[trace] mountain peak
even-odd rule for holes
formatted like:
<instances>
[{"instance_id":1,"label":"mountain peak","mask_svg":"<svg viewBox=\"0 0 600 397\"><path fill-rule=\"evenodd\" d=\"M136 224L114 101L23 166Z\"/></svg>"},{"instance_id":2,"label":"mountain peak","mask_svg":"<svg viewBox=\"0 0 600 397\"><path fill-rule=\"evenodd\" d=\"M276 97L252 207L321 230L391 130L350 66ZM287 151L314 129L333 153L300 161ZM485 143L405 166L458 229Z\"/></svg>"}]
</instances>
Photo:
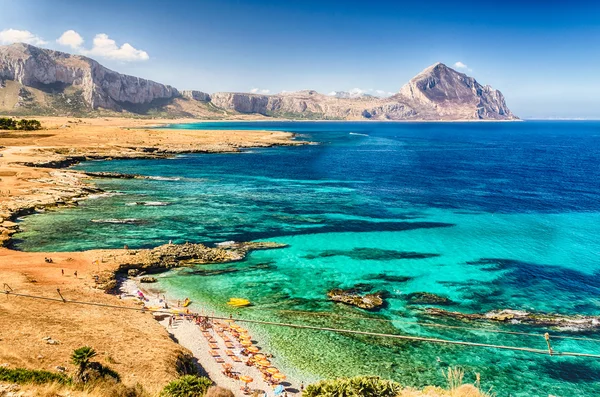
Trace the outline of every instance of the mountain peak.
<instances>
[{"instance_id":1,"label":"mountain peak","mask_svg":"<svg viewBox=\"0 0 600 397\"><path fill-rule=\"evenodd\" d=\"M434 114L458 116L465 119L473 118L486 119L516 119L507 107L503 96L500 92L488 86L482 86L473 78L455 70L440 62L437 62L423 70L402 87L395 98L410 104L413 108L417 108L421 114L429 113Z\"/></svg>"}]
</instances>

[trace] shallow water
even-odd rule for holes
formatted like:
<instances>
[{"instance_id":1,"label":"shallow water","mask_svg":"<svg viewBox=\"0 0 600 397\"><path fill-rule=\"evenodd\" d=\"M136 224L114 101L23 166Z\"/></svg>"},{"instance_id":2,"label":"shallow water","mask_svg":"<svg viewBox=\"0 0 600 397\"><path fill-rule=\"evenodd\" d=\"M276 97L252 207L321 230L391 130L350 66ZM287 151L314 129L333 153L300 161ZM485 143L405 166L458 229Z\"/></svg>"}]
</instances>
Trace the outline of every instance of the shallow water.
<instances>
[{"instance_id":1,"label":"shallow water","mask_svg":"<svg viewBox=\"0 0 600 397\"><path fill-rule=\"evenodd\" d=\"M231 296L248 297L255 305L236 314L250 318L545 349L544 329L513 325L478 325L484 330L463 330L415 325L415 321L459 325L465 324L425 316L422 305L410 304L407 294L424 291L442 295L453 301L445 309L464 312L479 312L506 308L573 314L599 314L600 190L599 180L600 122L452 123L213 123L177 126L187 128L271 129L297 132L305 139L322 143L317 146L252 149L240 154L183 155L171 160L131 160L83 163L77 167L92 171L114 171L157 176L156 180L96 180L99 187L122 194L87 200L77 208L25 217L16 244L23 250L79 250L103 247L148 247L174 240L212 243L231 240L270 240L289 244L288 249L254 252L243 262L177 270L160 276L159 286L174 295L206 302L205 310L229 313L225 303ZM492 387L500 396L595 395L600 385L600 363L593 359L559 358L480 348L409 342L253 325L254 333L267 335L278 365L301 380L369 373L392 378L409 385L444 384L441 370L450 365L462 365L468 382L480 371L484 388ZM326 292L333 287L358 287L366 291L386 291L387 306L376 314L327 302ZM555 350L600 353L600 342L555 339ZM485 333L489 329L532 332L540 336Z\"/></svg>"}]
</instances>

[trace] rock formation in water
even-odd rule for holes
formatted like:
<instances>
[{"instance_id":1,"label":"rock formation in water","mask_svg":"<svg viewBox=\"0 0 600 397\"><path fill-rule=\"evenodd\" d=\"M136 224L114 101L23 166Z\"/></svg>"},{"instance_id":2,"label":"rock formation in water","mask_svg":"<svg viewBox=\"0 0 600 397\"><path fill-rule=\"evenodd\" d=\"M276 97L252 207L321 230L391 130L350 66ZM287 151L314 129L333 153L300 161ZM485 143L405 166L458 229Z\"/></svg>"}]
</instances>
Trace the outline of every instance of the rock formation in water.
<instances>
[{"instance_id":1,"label":"rock formation in water","mask_svg":"<svg viewBox=\"0 0 600 397\"><path fill-rule=\"evenodd\" d=\"M180 91L170 86L112 71L89 58L19 43L0 47L0 112L67 115L104 111L171 116L187 116L207 118L231 118L240 115L250 115L292 119L379 120L512 120L516 118L507 107L502 93L487 86L482 86L474 79L439 63L425 69L401 88L397 94L384 98L353 92L336 92L326 95L310 90L272 95L245 93L219 92L212 94L192 90Z\"/></svg>"},{"instance_id":2,"label":"rock formation in water","mask_svg":"<svg viewBox=\"0 0 600 397\"><path fill-rule=\"evenodd\" d=\"M358 294L355 289L348 290L334 289L329 291L327 295L330 300L358 307L367 310L373 310L378 309L383 306L384 302L381 293L374 293L362 295Z\"/></svg>"}]
</instances>

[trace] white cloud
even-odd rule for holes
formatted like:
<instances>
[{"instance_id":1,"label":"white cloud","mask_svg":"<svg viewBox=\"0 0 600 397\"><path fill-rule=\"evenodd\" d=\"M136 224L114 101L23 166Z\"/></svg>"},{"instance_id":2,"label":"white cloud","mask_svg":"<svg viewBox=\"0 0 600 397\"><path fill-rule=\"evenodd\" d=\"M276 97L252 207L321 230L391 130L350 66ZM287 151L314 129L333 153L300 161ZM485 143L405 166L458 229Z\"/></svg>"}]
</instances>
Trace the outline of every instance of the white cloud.
<instances>
[{"instance_id":1,"label":"white cloud","mask_svg":"<svg viewBox=\"0 0 600 397\"><path fill-rule=\"evenodd\" d=\"M149 59L149 56L147 52L135 48L128 43L124 43L120 48L117 44L115 40L109 38L108 34L100 33L95 36L93 40L93 46L91 50L80 50L84 55L97 56L124 61L144 61Z\"/></svg>"},{"instance_id":2,"label":"white cloud","mask_svg":"<svg viewBox=\"0 0 600 397\"><path fill-rule=\"evenodd\" d=\"M472 69L467 66L467 65L460 61L457 61L454 65L454 67L458 69L462 69L468 71L472 71Z\"/></svg>"},{"instance_id":3,"label":"white cloud","mask_svg":"<svg viewBox=\"0 0 600 397\"><path fill-rule=\"evenodd\" d=\"M74 49L80 49L84 41L83 37L80 34L73 30L67 30L55 41L61 45L70 47Z\"/></svg>"},{"instance_id":4,"label":"white cloud","mask_svg":"<svg viewBox=\"0 0 600 397\"><path fill-rule=\"evenodd\" d=\"M270 90L269 89L265 89L253 88L249 91L252 93L269 94L270 92Z\"/></svg>"},{"instance_id":5,"label":"white cloud","mask_svg":"<svg viewBox=\"0 0 600 397\"><path fill-rule=\"evenodd\" d=\"M42 38L26 30L6 29L0 31L0 43L5 44L9 44L13 43L20 42L26 43L34 45L43 45L48 43L42 39Z\"/></svg>"}]
</instances>

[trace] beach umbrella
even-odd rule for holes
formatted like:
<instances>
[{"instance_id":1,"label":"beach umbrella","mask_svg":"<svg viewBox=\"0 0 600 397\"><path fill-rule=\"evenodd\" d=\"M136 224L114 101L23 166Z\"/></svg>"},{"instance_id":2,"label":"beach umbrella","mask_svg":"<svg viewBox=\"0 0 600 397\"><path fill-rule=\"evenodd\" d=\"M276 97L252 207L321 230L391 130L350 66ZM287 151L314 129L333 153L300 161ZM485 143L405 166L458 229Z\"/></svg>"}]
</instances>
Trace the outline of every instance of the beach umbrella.
<instances>
[{"instance_id":1,"label":"beach umbrella","mask_svg":"<svg viewBox=\"0 0 600 397\"><path fill-rule=\"evenodd\" d=\"M240 341L251 341L251 337L248 335L243 335L239 337Z\"/></svg>"},{"instance_id":2,"label":"beach umbrella","mask_svg":"<svg viewBox=\"0 0 600 397\"><path fill-rule=\"evenodd\" d=\"M275 374L279 373L279 370L277 368L273 367L270 367L266 369L267 372L271 374Z\"/></svg>"},{"instance_id":3,"label":"beach umbrella","mask_svg":"<svg viewBox=\"0 0 600 397\"><path fill-rule=\"evenodd\" d=\"M266 356L263 354L256 354L255 353L254 358L258 360L262 360L266 359ZM250 350L250 348L247 349Z\"/></svg>"},{"instance_id":4,"label":"beach umbrella","mask_svg":"<svg viewBox=\"0 0 600 397\"><path fill-rule=\"evenodd\" d=\"M273 375L273 378L277 380L285 380L286 378L287 377L283 374L281 373L277 373Z\"/></svg>"},{"instance_id":5,"label":"beach umbrella","mask_svg":"<svg viewBox=\"0 0 600 397\"><path fill-rule=\"evenodd\" d=\"M248 347L252 346L252 342L250 341L245 340L247 341L242 341L241 344L243 347Z\"/></svg>"},{"instance_id":6,"label":"beach umbrella","mask_svg":"<svg viewBox=\"0 0 600 397\"><path fill-rule=\"evenodd\" d=\"M266 366L270 366L271 363L267 360L265 359L261 359L263 360L258 360L256 363L261 366L268 367Z\"/></svg>"},{"instance_id":7,"label":"beach umbrella","mask_svg":"<svg viewBox=\"0 0 600 397\"><path fill-rule=\"evenodd\" d=\"M251 383L253 380L253 378L249 376L245 375L243 375L239 377L239 381L240 380L245 383Z\"/></svg>"},{"instance_id":8,"label":"beach umbrella","mask_svg":"<svg viewBox=\"0 0 600 397\"><path fill-rule=\"evenodd\" d=\"M251 353L257 353L260 349L256 346L251 346L246 349Z\"/></svg>"},{"instance_id":9,"label":"beach umbrella","mask_svg":"<svg viewBox=\"0 0 600 397\"><path fill-rule=\"evenodd\" d=\"M276 396L279 395L284 392L284 387L282 385L278 385L274 390L274 393Z\"/></svg>"}]
</instances>

